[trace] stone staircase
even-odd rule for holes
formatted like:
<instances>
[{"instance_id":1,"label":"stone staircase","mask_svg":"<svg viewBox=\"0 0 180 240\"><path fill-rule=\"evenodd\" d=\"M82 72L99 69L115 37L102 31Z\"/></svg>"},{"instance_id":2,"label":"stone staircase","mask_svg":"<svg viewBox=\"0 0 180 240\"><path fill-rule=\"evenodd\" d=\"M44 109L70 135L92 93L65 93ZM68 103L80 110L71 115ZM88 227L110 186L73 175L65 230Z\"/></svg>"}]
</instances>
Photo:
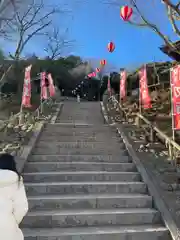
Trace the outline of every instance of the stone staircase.
<instances>
[{"instance_id":1,"label":"stone staircase","mask_svg":"<svg viewBox=\"0 0 180 240\"><path fill-rule=\"evenodd\" d=\"M71 103L66 103L61 115L56 124L48 124L45 128L24 170L24 179L28 195L30 211L23 221L22 226L25 236L25 240L110 240L171 240L168 229L164 226L160 213L153 206L152 198L148 193L146 184L141 181L141 176L137 171L136 167L128 155L122 140L107 126L102 124L103 121L100 115L100 110L99 103Z\"/></svg>"}]
</instances>

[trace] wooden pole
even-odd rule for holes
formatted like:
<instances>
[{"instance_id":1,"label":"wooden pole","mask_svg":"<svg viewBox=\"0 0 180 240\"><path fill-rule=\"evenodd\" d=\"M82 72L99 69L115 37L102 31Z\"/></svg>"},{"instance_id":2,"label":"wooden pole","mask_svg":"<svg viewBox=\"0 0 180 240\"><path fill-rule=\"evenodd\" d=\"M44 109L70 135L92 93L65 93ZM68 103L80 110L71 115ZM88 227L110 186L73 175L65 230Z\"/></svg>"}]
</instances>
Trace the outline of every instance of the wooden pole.
<instances>
[{"instance_id":1,"label":"wooden pole","mask_svg":"<svg viewBox=\"0 0 180 240\"><path fill-rule=\"evenodd\" d=\"M121 107L121 96L120 94L121 90L120 92L121 88L120 85L121 87L121 72L120 70L120 74L119 85L119 102Z\"/></svg>"},{"instance_id":2,"label":"wooden pole","mask_svg":"<svg viewBox=\"0 0 180 240\"><path fill-rule=\"evenodd\" d=\"M172 97L173 99L172 88L172 76L171 71L172 73L172 67L170 70L170 82L171 98L171 108L172 124L172 140L175 141L175 130L174 115L173 106L173 102ZM170 158L171 156L173 161L175 160L174 155L175 150L174 147L173 148L170 144L169 146L169 150Z\"/></svg>"},{"instance_id":3,"label":"wooden pole","mask_svg":"<svg viewBox=\"0 0 180 240\"><path fill-rule=\"evenodd\" d=\"M19 125L23 124L22 123L22 119L23 107L22 102L21 101L20 113L19 120Z\"/></svg>"},{"instance_id":4,"label":"wooden pole","mask_svg":"<svg viewBox=\"0 0 180 240\"><path fill-rule=\"evenodd\" d=\"M141 89L140 84L141 86L140 81L142 79L139 79L139 112L140 116L142 112L141 103ZM138 127L140 127L140 118L138 118Z\"/></svg>"},{"instance_id":5,"label":"wooden pole","mask_svg":"<svg viewBox=\"0 0 180 240\"><path fill-rule=\"evenodd\" d=\"M42 99L43 101L42 96L42 86L43 88L42 83L42 72L40 75L40 85L41 89L40 94L40 114L44 113L43 112L43 102Z\"/></svg>"}]
</instances>

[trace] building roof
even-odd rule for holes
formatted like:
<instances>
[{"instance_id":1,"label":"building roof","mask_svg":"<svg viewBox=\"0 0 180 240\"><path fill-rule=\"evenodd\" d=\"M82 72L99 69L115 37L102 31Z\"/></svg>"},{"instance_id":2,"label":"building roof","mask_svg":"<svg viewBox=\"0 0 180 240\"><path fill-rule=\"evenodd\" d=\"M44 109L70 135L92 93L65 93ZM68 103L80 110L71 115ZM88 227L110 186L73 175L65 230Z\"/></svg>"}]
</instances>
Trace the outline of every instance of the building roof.
<instances>
[{"instance_id":1,"label":"building roof","mask_svg":"<svg viewBox=\"0 0 180 240\"><path fill-rule=\"evenodd\" d=\"M173 60L180 61L180 54L177 52L180 52L180 40L177 41L173 43L174 47L174 50L168 46L166 45L161 46L160 49L161 51L173 59Z\"/></svg>"}]
</instances>

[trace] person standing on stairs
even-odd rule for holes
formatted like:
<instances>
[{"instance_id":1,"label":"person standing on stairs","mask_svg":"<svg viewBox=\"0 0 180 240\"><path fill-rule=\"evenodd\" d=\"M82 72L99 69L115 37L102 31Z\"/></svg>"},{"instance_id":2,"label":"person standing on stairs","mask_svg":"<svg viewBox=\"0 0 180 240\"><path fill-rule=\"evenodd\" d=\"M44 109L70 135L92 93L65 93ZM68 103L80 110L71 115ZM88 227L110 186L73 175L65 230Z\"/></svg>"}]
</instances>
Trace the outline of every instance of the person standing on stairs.
<instances>
[{"instance_id":1,"label":"person standing on stairs","mask_svg":"<svg viewBox=\"0 0 180 240\"><path fill-rule=\"evenodd\" d=\"M24 238L23 234L19 226L23 218L26 214L28 210L28 203L24 186L23 179L18 172L16 167L16 163L13 156L5 153L0 155L0 239L5 240L23 240Z\"/></svg>"},{"instance_id":2,"label":"person standing on stairs","mask_svg":"<svg viewBox=\"0 0 180 240\"><path fill-rule=\"evenodd\" d=\"M80 97L81 96L77 95L77 102L80 103Z\"/></svg>"}]
</instances>

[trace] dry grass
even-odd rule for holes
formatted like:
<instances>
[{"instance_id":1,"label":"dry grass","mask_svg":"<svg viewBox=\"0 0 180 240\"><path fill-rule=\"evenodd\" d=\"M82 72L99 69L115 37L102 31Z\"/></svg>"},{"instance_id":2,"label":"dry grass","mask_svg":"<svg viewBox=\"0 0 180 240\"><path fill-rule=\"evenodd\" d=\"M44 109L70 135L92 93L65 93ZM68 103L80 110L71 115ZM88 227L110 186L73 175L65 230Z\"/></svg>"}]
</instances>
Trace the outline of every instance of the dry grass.
<instances>
[{"instance_id":1,"label":"dry grass","mask_svg":"<svg viewBox=\"0 0 180 240\"><path fill-rule=\"evenodd\" d=\"M170 93L169 89L161 89L159 90L155 90L150 93L151 98L152 102L152 109L144 110L143 108L141 114L149 120L166 134L169 136L172 136L172 127L171 108ZM132 117L134 113L135 113L139 112L138 99L134 97L127 97L126 101L124 101L123 106L123 110L124 108L128 117Z\"/></svg>"},{"instance_id":2,"label":"dry grass","mask_svg":"<svg viewBox=\"0 0 180 240\"><path fill-rule=\"evenodd\" d=\"M54 110L52 106L47 104L44 104L43 109L43 114L39 114L39 97L38 99L34 99L33 103L32 108L28 109L23 109L23 113L21 114L19 113L20 109L20 101L17 97L13 97L8 103L8 100L3 99L3 104L1 104L0 115L0 119L4 119L0 121L0 152L9 152L14 154L14 152L17 153L21 146L28 142L32 134L32 131L36 122L37 122L50 119L51 115L52 114Z\"/></svg>"}]
</instances>

